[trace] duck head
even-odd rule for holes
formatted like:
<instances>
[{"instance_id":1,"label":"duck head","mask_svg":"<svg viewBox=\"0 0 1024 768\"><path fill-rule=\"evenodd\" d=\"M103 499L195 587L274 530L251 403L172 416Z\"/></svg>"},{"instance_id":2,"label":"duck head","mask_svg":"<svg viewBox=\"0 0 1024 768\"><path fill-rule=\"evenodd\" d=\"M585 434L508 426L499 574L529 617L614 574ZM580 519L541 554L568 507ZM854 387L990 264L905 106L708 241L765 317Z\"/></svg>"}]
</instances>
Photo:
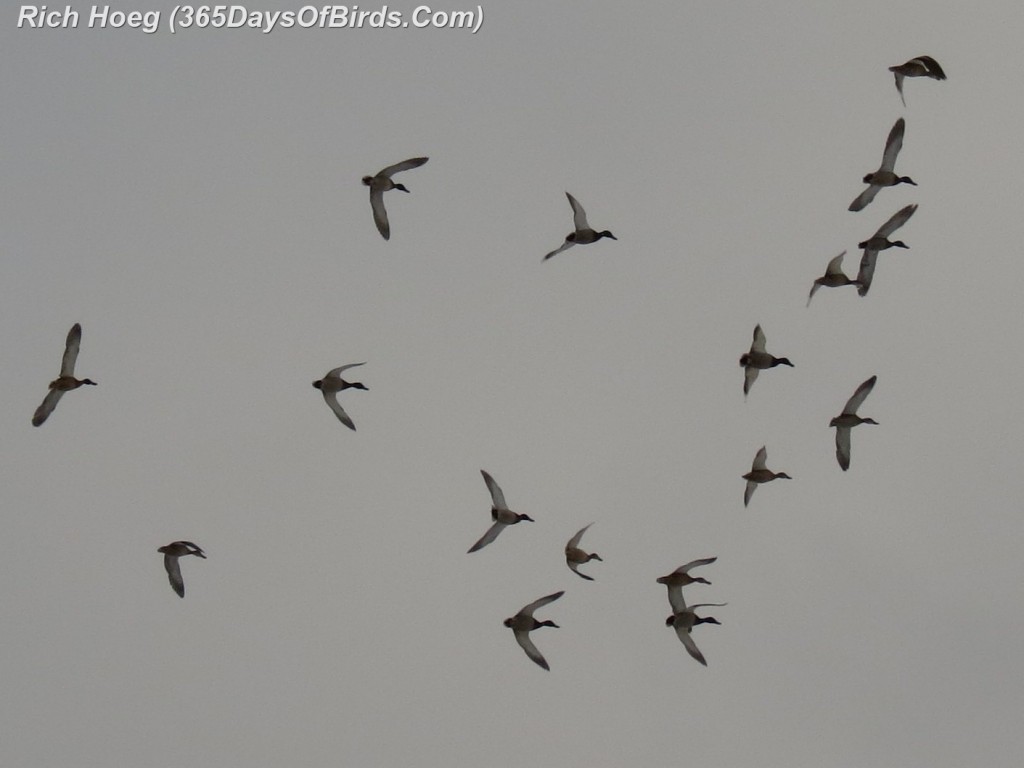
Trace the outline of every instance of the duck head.
<instances>
[{"instance_id":1,"label":"duck head","mask_svg":"<svg viewBox=\"0 0 1024 768\"><path fill-rule=\"evenodd\" d=\"M782 357L780 358L774 358L772 362L772 367L780 365L786 365L790 367L795 367L788 358Z\"/></svg>"}]
</instances>

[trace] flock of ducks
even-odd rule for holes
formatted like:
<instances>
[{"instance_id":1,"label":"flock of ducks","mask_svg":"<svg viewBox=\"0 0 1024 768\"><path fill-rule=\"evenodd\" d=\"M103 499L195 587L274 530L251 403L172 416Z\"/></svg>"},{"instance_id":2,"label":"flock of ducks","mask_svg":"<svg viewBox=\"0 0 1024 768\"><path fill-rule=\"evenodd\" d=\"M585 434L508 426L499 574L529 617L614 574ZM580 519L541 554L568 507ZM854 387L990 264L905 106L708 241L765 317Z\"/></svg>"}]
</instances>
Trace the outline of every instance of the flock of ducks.
<instances>
[{"instance_id":1,"label":"flock of ducks","mask_svg":"<svg viewBox=\"0 0 1024 768\"><path fill-rule=\"evenodd\" d=\"M907 248L905 243L888 239L914 215L918 205L910 204L893 214L870 238L858 244L863 253L857 278L850 278L841 270L844 251L829 261L824 275L813 282L807 301L807 307L820 287L857 286L859 295L866 295L872 283L878 252L894 247ZM716 556L691 561L655 581L667 587L671 614L664 623L673 628L689 655L704 666L708 664L691 635L695 625L721 623L712 616L697 616L697 608L723 606L727 603L686 603L682 587L711 582L691 575L690 570L716 562ZM65 393L96 382L73 375L81 344L82 328L77 322L68 332L59 376L50 383L46 396L31 418L37 428L48 419ZM879 169L862 177L868 187L849 205L849 211L860 211L869 205L883 188L902 184L917 185L910 177L900 176L893 170L904 140L905 122L901 117L890 130ZM386 167L373 176L363 176L362 183L369 188L371 210L376 227L384 240L390 239L390 226L383 196L389 190L410 191L392 178L395 174L422 166L429 158L419 156ZM876 385L876 375L861 383L829 426L836 429L836 460L843 471L850 469L851 429L862 424L878 424L871 418L856 413ZM530 660L547 671L551 667L529 637L531 632L542 627L559 627L551 620L537 621L533 613L564 596L564 589L529 603L504 622ZM491 526L467 551L475 553L494 542L506 528L533 518L510 509L500 486L486 470L480 471L491 498ZM366 364L362 362L337 366L312 383L340 422L353 431L356 425L338 401L338 394L348 389L368 390L367 386L341 378L345 371ZM780 366L796 367L789 359L767 353L765 332L757 324L749 350L739 360L744 370L743 390L745 399L761 371ZM592 244L604 238L617 239L609 230L595 231L588 222L585 210L571 193L565 193L573 212L573 227L561 246L543 256L542 262L576 245ZM205 560L205 552L193 542L181 540L159 547L172 590L181 598L186 594L179 559L191 555ZM888 69L894 73L897 90L905 107L903 79L922 76L944 81L946 76L938 62L926 55ZM767 469L767 446L762 446L755 456L750 471L745 474L744 507L748 505L758 485L778 479L792 479L788 474ZM593 560L603 561L599 554L585 552L579 544L592 523L580 528L564 546L566 566L582 579L594 582L594 578L578 569Z\"/></svg>"}]
</instances>

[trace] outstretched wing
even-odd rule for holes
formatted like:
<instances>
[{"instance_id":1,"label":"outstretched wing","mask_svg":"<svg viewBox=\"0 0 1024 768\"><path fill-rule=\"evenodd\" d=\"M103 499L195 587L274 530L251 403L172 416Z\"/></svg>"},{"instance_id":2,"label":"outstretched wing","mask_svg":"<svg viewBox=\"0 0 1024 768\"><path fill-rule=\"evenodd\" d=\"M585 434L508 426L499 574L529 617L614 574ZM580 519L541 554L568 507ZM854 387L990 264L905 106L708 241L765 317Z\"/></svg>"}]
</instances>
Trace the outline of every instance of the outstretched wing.
<instances>
[{"instance_id":1,"label":"outstretched wing","mask_svg":"<svg viewBox=\"0 0 1024 768\"><path fill-rule=\"evenodd\" d=\"M179 597L184 597L184 584L180 569L179 561L178 557L165 554L164 559L164 563L168 576L170 584Z\"/></svg>"},{"instance_id":2,"label":"outstretched wing","mask_svg":"<svg viewBox=\"0 0 1024 768\"><path fill-rule=\"evenodd\" d=\"M575 231L579 231L591 228L587 221L586 213L581 205L570 193L565 192L573 211L574 223Z\"/></svg>"},{"instance_id":3,"label":"outstretched wing","mask_svg":"<svg viewBox=\"0 0 1024 768\"><path fill-rule=\"evenodd\" d=\"M895 83L902 102L903 106L906 107L905 97L903 91L903 85L904 75L898 72L894 72Z\"/></svg>"},{"instance_id":4,"label":"outstretched wing","mask_svg":"<svg viewBox=\"0 0 1024 768\"><path fill-rule=\"evenodd\" d=\"M50 414L54 409L64 393L62 390L52 389L48 391L43 401L34 413L32 420L32 424L37 427L44 423Z\"/></svg>"},{"instance_id":5,"label":"outstretched wing","mask_svg":"<svg viewBox=\"0 0 1024 768\"><path fill-rule=\"evenodd\" d=\"M390 230L387 212L384 203L382 190L371 186L370 195L370 202L374 220L379 232L385 240L389 240L390 236Z\"/></svg>"},{"instance_id":6,"label":"outstretched wing","mask_svg":"<svg viewBox=\"0 0 1024 768\"><path fill-rule=\"evenodd\" d=\"M681 623L677 623L674 627L678 637L690 655L702 665L707 666L706 660L694 641L690 633L689 629L685 628Z\"/></svg>"},{"instance_id":7,"label":"outstretched wing","mask_svg":"<svg viewBox=\"0 0 1024 768\"><path fill-rule=\"evenodd\" d=\"M364 365L365 361L364 362L348 364L337 367L328 371L324 378L333 377L337 377L346 370L359 366Z\"/></svg>"},{"instance_id":8,"label":"outstretched wing","mask_svg":"<svg viewBox=\"0 0 1024 768\"><path fill-rule=\"evenodd\" d=\"M385 176L389 178L394 174L403 171L418 167L424 164L428 161L428 157L418 157L409 159L384 168L376 175L381 176Z\"/></svg>"},{"instance_id":9,"label":"outstretched wing","mask_svg":"<svg viewBox=\"0 0 1024 768\"><path fill-rule=\"evenodd\" d=\"M515 630L514 633L516 641L523 649L528 657L545 670L550 670L549 665L534 644L531 639L528 631L519 630Z\"/></svg>"},{"instance_id":10,"label":"outstretched wing","mask_svg":"<svg viewBox=\"0 0 1024 768\"><path fill-rule=\"evenodd\" d=\"M500 522L495 522L479 540L469 549L467 553L472 553L482 548L493 541L498 535L507 525Z\"/></svg>"},{"instance_id":11,"label":"outstretched wing","mask_svg":"<svg viewBox=\"0 0 1024 768\"><path fill-rule=\"evenodd\" d=\"M578 547L580 541L583 535L586 531L593 523L586 525L578 531L567 543L566 548L574 548Z\"/></svg>"},{"instance_id":12,"label":"outstretched wing","mask_svg":"<svg viewBox=\"0 0 1024 768\"><path fill-rule=\"evenodd\" d=\"M66 347L63 355L60 376L73 376L75 366L79 351L82 331L80 324L76 323L72 327L67 336Z\"/></svg>"},{"instance_id":13,"label":"outstretched wing","mask_svg":"<svg viewBox=\"0 0 1024 768\"><path fill-rule=\"evenodd\" d=\"M865 296L869 290L872 282L877 260L878 251L869 248L864 250L860 264L857 278L858 286L858 295Z\"/></svg>"},{"instance_id":14,"label":"outstretched wing","mask_svg":"<svg viewBox=\"0 0 1024 768\"><path fill-rule=\"evenodd\" d=\"M337 400L337 393L331 391L321 390L325 401L339 420L346 426L355 431L356 427L351 419Z\"/></svg>"},{"instance_id":15,"label":"outstretched wing","mask_svg":"<svg viewBox=\"0 0 1024 768\"><path fill-rule=\"evenodd\" d=\"M566 240L560 247L550 252L543 257L542 261L550 258L566 250L576 244L572 241Z\"/></svg>"},{"instance_id":16,"label":"outstretched wing","mask_svg":"<svg viewBox=\"0 0 1024 768\"><path fill-rule=\"evenodd\" d=\"M893 233L906 223L907 220L916 212L917 204L911 204L906 206L891 216L877 231L874 236L887 238Z\"/></svg>"},{"instance_id":17,"label":"outstretched wing","mask_svg":"<svg viewBox=\"0 0 1024 768\"><path fill-rule=\"evenodd\" d=\"M882 187L875 185L869 185L850 205L848 211L859 211L871 203Z\"/></svg>"},{"instance_id":18,"label":"outstretched wing","mask_svg":"<svg viewBox=\"0 0 1024 768\"><path fill-rule=\"evenodd\" d=\"M757 453L752 463L752 471L761 470L766 469L766 458L767 454L766 450L766 446L762 446Z\"/></svg>"},{"instance_id":19,"label":"outstretched wing","mask_svg":"<svg viewBox=\"0 0 1024 768\"><path fill-rule=\"evenodd\" d=\"M528 616L532 617L534 611L558 599L564 594L564 590L562 590L538 599L523 607L517 614L517 616Z\"/></svg>"},{"instance_id":20,"label":"outstretched wing","mask_svg":"<svg viewBox=\"0 0 1024 768\"><path fill-rule=\"evenodd\" d=\"M905 129L905 120L901 117L896 122L891 130L887 139L880 170L885 171L893 171L897 157L902 147Z\"/></svg>"},{"instance_id":21,"label":"outstretched wing","mask_svg":"<svg viewBox=\"0 0 1024 768\"><path fill-rule=\"evenodd\" d=\"M874 375L858 386L854 393L849 399L843 409L843 414L855 414L857 410L872 390L878 377Z\"/></svg>"},{"instance_id":22,"label":"outstretched wing","mask_svg":"<svg viewBox=\"0 0 1024 768\"><path fill-rule=\"evenodd\" d=\"M851 427L836 426L836 454L838 463L843 471L848 470L850 464L851 444Z\"/></svg>"},{"instance_id":23,"label":"outstretched wing","mask_svg":"<svg viewBox=\"0 0 1024 768\"><path fill-rule=\"evenodd\" d=\"M827 265L825 273L827 275L839 275L843 274L842 266L842 262L846 252L845 250L838 255L830 260Z\"/></svg>"},{"instance_id":24,"label":"outstretched wing","mask_svg":"<svg viewBox=\"0 0 1024 768\"><path fill-rule=\"evenodd\" d=\"M496 482L488 472L481 470L481 473L492 498L492 503L495 508L507 510L508 508L502 491Z\"/></svg>"},{"instance_id":25,"label":"outstretched wing","mask_svg":"<svg viewBox=\"0 0 1024 768\"><path fill-rule=\"evenodd\" d=\"M758 352L762 353L766 352L766 337L760 325L759 324L755 326L752 339L751 352Z\"/></svg>"}]
</instances>

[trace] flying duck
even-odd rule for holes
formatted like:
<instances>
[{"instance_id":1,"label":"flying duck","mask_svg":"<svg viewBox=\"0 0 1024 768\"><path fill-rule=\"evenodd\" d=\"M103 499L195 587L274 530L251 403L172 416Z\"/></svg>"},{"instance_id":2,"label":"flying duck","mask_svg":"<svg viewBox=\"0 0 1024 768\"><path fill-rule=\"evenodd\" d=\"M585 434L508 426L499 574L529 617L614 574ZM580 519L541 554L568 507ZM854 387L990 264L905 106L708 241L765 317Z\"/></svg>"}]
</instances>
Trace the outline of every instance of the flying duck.
<instances>
[{"instance_id":1,"label":"flying duck","mask_svg":"<svg viewBox=\"0 0 1024 768\"><path fill-rule=\"evenodd\" d=\"M530 638L529 633L534 630L545 626L558 628L557 624L550 620L538 621L533 617L534 611L558 599L564 594L564 590L543 597L525 606L514 616L504 620L503 625L512 629L516 640L523 649L529 658L545 670L550 670L549 666Z\"/></svg>"},{"instance_id":2,"label":"flying duck","mask_svg":"<svg viewBox=\"0 0 1024 768\"><path fill-rule=\"evenodd\" d=\"M585 580L593 580L593 578L579 571L578 566L593 560L603 561L601 557L596 553L587 553L578 546L583 535L586 531L593 523L591 523L579 530L568 542L565 547L565 556L568 567L575 573Z\"/></svg>"},{"instance_id":3,"label":"flying duck","mask_svg":"<svg viewBox=\"0 0 1024 768\"><path fill-rule=\"evenodd\" d=\"M475 552L493 541L504 528L522 521L534 521L528 515L515 513L508 508L502 490L490 475L486 471L480 470L492 498L491 518L494 522L484 535L469 549L467 553Z\"/></svg>"},{"instance_id":4,"label":"flying duck","mask_svg":"<svg viewBox=\"0 0 1024 768\"><path fill-rule=\"evenodd\" d=\"M204 552L194 543L187 541L176 541L158 548L158 552L164 553L164 565L167 572L170 584L176 593L183 598L185 590L178 559L183 556L192 555L206 559Z\"/></svg>"},{"instance_id":5,"label":"flying duck","mask_svg":"<svg viewBox=\"0 0 1024 768\"><path fill-rule=\"evenodd\" d=\"M766 468L766 459L767 453L764 445L757 453L753 461L751 471L741 476L747 481L744 496L744 507L748 506L750 500L758 484L769 482L775 479L792 479L790 476L782 472L776 473Z\"/></svg>"},{"instance_id":6,"label":"flying duck","mask_svg":"<svg viewBox=\"0 0 1024 768\"><path fill-rule=\"evenodd\" d=\"M745 369L744 373L745 377L743 391L746 397L758 376L760 370L774 367L783 364L791 367L795 367L786 357L779 358L767 353L765 348L766 337L759 324L754 328L752 344L749 352L743 354L739 361L740 366Z\"/></svg>"},{"instance_id":7,"label":"flying duck","mask_svg":"<svg viewBox=\"0 0 1024 768\"><path fill-rule=\"evenodd\" d=\"M354 424L337 400L337 393L349 388L368 390L362 383L348 382L341 378L340 374L347 369L366 364L362 363L347 364L330 370L322 379L313 382L312 386L322 392L325 401L340 421L355 432L356 428Z\"/></svg>"},{"instance_id":8,"label":"flying duck","mask_svg":"<svg viewBox=\"0 0 1024 768\"><path fill-rule=\"evenodd\" d=\"M902 240L890 241L888 236L905 224L908 219L914 214L918 206L911 204L901 209L882 225L871 238L858 244L858 247L864 249L861 260L857 279L859 296L865 296L869 290L873 279L878 252L892 247L909 248Z\"/></svg>"},{"instance_id":9,"label":"flying duck","mask_svg":"<svg viewBox=\"0 0 1024 768\"><path fill-rule=\"evenodd\" d=\"M699 566L708 565L716 561L718 557L711 557L691 561L681 566L671 573L657 579L657 583L665 584L669 588L670 602L672 598L674 588L680 589L684 586L694 583L699 583L710 585L711 582L701 577L694 577L689 575L689 570Z\"/></svg>"},{"instance_id":10,"label":"flying duck","mask_svg":"<svg viewBox=\"0 0 1024 768\"><path fill-rule=\"evenodd\" d=\"M919 56L903 64L889 67L889 71L893 72L896 86L904 106L906 106L903 90L903 79L907 77L928 77L938 80L945 80L946 76L941 67L935 59L929 56Z\"/></svg>"},{"instance_id":11,"label":"flying duck","mask_svg":"<svg viewBox=\"0 0 1024 768\"><path fill-rule=\"evenodd\" d=\"M859 285L858 280L847 277L842 269L842 262L846 251L844 251L837 256L833 258L828 262L825 273L822 277L815 279L808 297L806 306L809 307L812 298L819 288L823 286L830 287L839 287L847 285Z\"/></svg>"},{"instance_id":12,"label":"flying duck","mask_svg":"<svg viewBox=\"0 0 1024 768\"><path fill-rule=\"evenodd\" d=\"M49 391L42 402L33 415L32 424L37 427L43 424L58 403L65 392L78 388L83 385L97 385L91 379L77 379L74 375L74 368L79 352L82 330L80 324L75 323L68 333L59 377L49 383Z\"/></svg>"},{"instance_id":13,"label":"flying duck","mask_svg":"<svg viewBox=\"0 0 1024 768\"><path fill-rule=\"evenodd\" d=\"M591 228L587 220L585 211L579 203L570 193L566 192L567 197L572 208L574 219L574 231L567 235L563 244L558 248L544 256L542 260L546 260L566 250L576 244L590 244L604 237L618 240L611 232L606 230L598 232Z\"/></svg>"},{"instance_id":14,"label":"flying duck","mask_svg":"<svg viewBox=\"0 0 1024 768\"><path fill-rule=\"evenodd\" d=\"M694 610L701 607L723 606L727 603L714 604L710 603L687 606L682 591L682 586L668 583L668 597L673 613L666 620L666 626L672 626L675 630L678 637L690 655L702 665L707 666L707 662L692 637L691 632L692 628L698 624L704 623L721 624L718 620L712 617L698 617ZM657 581L664 583L661 578Z\"/></svg>"},{"instance_id":15,"label":"flying duck","mask_svg":"<svg viewBox=\"0 0 1024 768\"><path fill-rule=\"evenodd\" d=\"M841 414L832 418L828 426L836 428L835 440L836 444L836 454L839 465L843 471L848 470L850 464L851 444L851 429L860 424L868 424L877 425L878 423L870 418L858 416L856 411L871 392L876 382L877 376L873 375L858 387L845 405Z\"/></svg>"},{"instance_id":16,"label":"flying duck","mask_svg":"<svg viewBox=\"0 0 1024 768\"><path fill-rule=\"evenodd\" d=\"M894 166L903 142L905 127L905 122L903 118L899 118L890 131L883 154L882 162L878 170L863 177L863 182L869 185L849 206L849 211L860 211L873 200L881 188L905 183L917 186L915 182L909 177L897 175L894 171Z\"/></svg>"},{"instance_id":17,"label":"flying duck","mask_svg":"<svg viewBox=\"0 0 1024 768\"><path fill-rule=\"evenodd\" d=\"M427 157L414 158L386 167L373 176L366 176L362 177L362 183L370 188L370 202L375 223L380 233L385 240L389 240L390 236L389 222L383 199L383 192L395 189L408 193L409 191L404 185L392 181L391 176L399 172L419 167L428 161Z\"/></svg>"}]
</instances>

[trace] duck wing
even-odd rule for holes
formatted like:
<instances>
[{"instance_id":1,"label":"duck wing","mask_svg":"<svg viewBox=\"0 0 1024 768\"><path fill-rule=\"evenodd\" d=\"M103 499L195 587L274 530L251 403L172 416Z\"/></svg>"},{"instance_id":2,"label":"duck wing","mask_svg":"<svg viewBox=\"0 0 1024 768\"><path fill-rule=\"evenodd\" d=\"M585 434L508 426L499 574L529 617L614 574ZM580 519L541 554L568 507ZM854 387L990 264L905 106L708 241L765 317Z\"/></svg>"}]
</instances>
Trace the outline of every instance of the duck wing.
<instances>
[{"instance_id":1,"label":"duck wing","mask_svg":"<svg viewBox=\"0 0 1024 768\"><path fill-rule=\"evenodd\" d=\"M389 240L390 236L390 231L388 217L383 198L383 190L371 186L370 193L370 202L374 220L379 232L385 240Z\"/></svg>"},{"instance_id":2,"label":"duck wing","mask_svg":"<svg viewBox=\"0 0 1024 768\"><path fill-rule=\"evenodd\" d=\"M60 376L73 376L76 362L79 352L82 330L81 325L77 323L72 326L67 336L65 350L63 355Z\"/></svg>"},{"instance_id":3,"label":"duck wing","mask_svg":"<svg viewBox=\"0 0 1024 768\"><path fill-rule=\"evenodd\" d=\"M752 366L746 366L744 370L744 381L743 392L746 397L758 377L759 373L759 369Z\"/></svg>"},{"instance_id":4,"label":"duck wing","mask_svg":"<svg viewBox=\"0 0 1024 768\"><path fill-rule=\"evenodd\" d=\"M479 540L469 549L467 553L471 553L476 551L493 542L500 532L507 526L505 523L495 522Z\"/></svg>"},{"instance_id":5,"label":"duck wing","mask_svg":"<svg viewBox=\"0 0 1024 768\"><path fill-rule=\"evenodd\" d=\"M905 129L905 120L901 117L896 122L892 128L886 142L881 165L879 170L893 172L896 159L902 147Z\"/></svg>"},{"instance_id":6,"label":"duck wing","mask_svg":"<svg viewBox=\"0 0 1024 768\"><path fill-rule=\"evenodd\" d=\"M178 556L173 556L165 553L164 560L164 565L168 575L170 585L177 594L182 598L184 597L184 584L180 569L179 560Z\"/></svg>"},{"instance_id":7,"label":"duck wing","mask_svg":"<svg viewBox=\"0 0 1024 768\"><path fill-rule=\"evenodd\" d=\"M573 211L574 223L574 228L576 232L591 229L587 219L585 211L581 205L570 193L565 192Z\"/></svg>"},{"instance_id":8,"label":"duck wing","mask_svg":"<svg viewBox=\"0 0 1024 768\"><path fill-rule=\"evenodd\" d=\"M528 631L520 630L514 630L515 639L525 652L527 656L542 668L549 671L550 667L531 639Z\"/></svg>"},{"instance_id":9,"label":"duck wing","mask_svg":"<svg viewBox=\"0 0 1024 768\"><path fill-rule=\"evenodd\" d=\"M717 556L714 557L697 559L683 565L676 569L672 574L684 574L693 568L700 566L712 564L717 560Z\"/></svg>"},{"instance_id":10,"label":"duck wing","mask_svg":"<svg viewBox=\"0 0 1024 768\"><path fill-rule=\"evenodd\" d=\"M707 666L706 660L693 639L689 629L684 626L681 622L677 622L674 626L677 635L691 657L703 665Z\"/></svg>"},{"instance_id":11,"label":"duck wing","mask_svg":"<svg viewBox=\"0 0 1024 768\"><path fill-rule=\"evenodd\" d=\"M858 295L865 296L868 292L873 279L873 275L876 265L878 251L873 249L865 249L862 256L857 277L858 287Z\"/></svg>"},{"instance_id":12,"label":"duck wing","mask_svg":"<svg viewBox=\"0 0 1024 768\"><path fill-rule=\"evenodd\" d=\"M550 252L543 257L542 261L550 258L566 250L575 245L575 242L566 240L560 247Z\"/></svg>"},{"instance_id":13,"label":"duck wing","mask_svg":"<svg viewBox=\"0 0 1024 768\"><path fill-rule=\"evenodd\" d=\"M756 352L765 353L766 351L766 337L759 323L755 328L753 332L752 342L750 350L752 354Z\"/></svg>"},{"instance_id":14,"label":"duck wing","mask_svg":"<svg viewBox=\"0 0 1024 768\"><path fill-rule=\"evenodd\" d=\"M42 425L54 409L64 393L62 390L53 389L49 390L43 401L36 410L33 416L32 421L33 426L38 426Z\"/></svg>"},{"instance_id":15,"label":"duck wing","mask_svg":"<svg viewBox=\"0 0 1024 768\"><path fill-rule=\"evenodd\" d=\"M846 426L837 426L835 439L836 447L836 455L838 463L843 471L848 470L850 464L851 442L851 428Z\"/></svg>"},{"instance_id":16,"label":"duck wing","mask_svg":"<svg viewBox=\"0 0 1024 768\"><path fill-rule=\"evenodd\" d=\"M848 210L856 212L861 210L873 201L880 190L882 186L870 185L850 204Z\"/></svg>"},{"instance_id":17,"label":"duck wing","mask_svg":"<svg viewBox=\"0 0 1024 768\"><path fill-rule=\"evenodd\" d=\"M337 400L337 392L321 389L325 401L340 421L352 430L356 430L354 423Z\"/></svg>"},{"instance_id":18,"label":"duck wing","mask_svg":"<svg viewBox=\"0 0 1024 768\"><path fill-rule=\"evenodd\" d=\"M878 377L874 375L858 386L854 393L849 399L843 409L843 414L855 414L857 410L872 390Z\"/></svg>"},{"instance_id":19,"label":"duck wing","mask_svg":"<svg viewBox=\"0 0 1024 768\"><path fill-rule=\"evenodd\" d=\"M418 167L424 164L428 161L429 157L418 157L409 159L384 168L376 176L384 176L389 178L394 174L403 171Z\"/></svg>"},{"instance_id":20,"label":"duck wing","mask_svg":"<svg viewBox=\"0 0 1024 768\"><path fill-rule=\"evenodd\" d=\"M674 615L682 614L688 610L682 590L682 587L678 585L667 584L668 599Z\"/></svg>"},{"instance_id":21,"label":"duck wing","mask_svg":"<svg viewBox=\"0 0 1024 768\"><path fill-rule=\"evenodd\" d=\"M903 73L894 70L894 77L897 90L901 98L901 101L904 107L906 107L905 97L903 91L903 83L904 77Z\"/></svg>"},{"instance_id":22,"label":"duck wing","mask_svg":"<svg viewBox=\"0 0 1024 768\"><path fill-rule=\"evenodd\" d=\"M755 482L748 480L746 484L744 495L744 506L747 507L752 496L757 486Z\"/></svg>"},{"instance_id":23,"label":"duck wing","mask_svg":"<svg viewBox=\"0 0 1024 768\"><path fill-rule=\"evenodd\" d=\"M580 541L583 535L587 530L593 523L586 525L582 528L570 539L566 545L566 548L574 548L578 547Z\"/></svg>"},{"instance_id":24,"label":"duck wing","mask_svg":"<svg viewBox=\"0 0 1024 768\"><path fill-rule=\"evenodd\" d=\"M914 60L922 63L926 70L926 76L939 80L943 80L947 79L945 74L938 62L933 58L929 56L918 56Z\"/></svg>"},{"instance_id":25,"label":"duck wing","mask_svg":"<svg viewBox=\"0 0 1024 768\"><path fill-rule=\"evenodd\" d=\"M538 599L523 607L516 615L517 617L521 616L532 617L534 612L538 609L558 599L564 594L564 589Z\"/></svg>"},{"instance_id":26,"label":"duck wing","mask_svg":"<svg viewBox=\"0 0 1024 768\"><path fill-rule=\"evenodd\" d=\"M845 250L829 261L826 268L825 275L840 275L844 274L842 268L842 262L846 252Z\"/></svg>"},{"instance_id":27,"label":"duck wing","mask_svg":"<svg viewBox=\"0 0 1024 768\"><path fill-rule=\"evenodd\" d=\"M766 446L762 446L756 454L751 467L752 471L767 469L766 464L766 456L767 458Z\"/></svg>"},{"instance_id":28,"label":"duck wing","mask_svg":"<svg viewBox=\"0 0 1024 768\"><path fill-rule=\"evenodd\" d=\"M504 495L501 489L491 475L483 469L481 473L492 498L493 506L498 509L508 510Z\"/></svg>"},{"instance_id":29,"label":"duck wing","mask_svg":"<svg viewBox=\"0 0 1024 768\"><path fill-rule=\"evenodd\" d=\"M917 204L910 204L901 209L890 217L875 233L875 237L882 237L887 238L906 223L909 219L917 210Z\"/></svg>"},{"instance_id":30,"label":"duck wing","mask_svg":"<svg viewBox=\"0 0 1024 768\"><path fill-rule=\"evenodd\" d=\"M567 564L570 569L579 576L584 579L594 581L593 577L591 577L579 571L578 568L579 564L574 562L567 559Z\"/></svg>"},{"instance_id":31,"label":"duck wing","mask_svg":"<svg viewBox=\"0 0 1024 768\"><path fill-rule=\"evenodd\" d=\"M364 365L365 361L364 362L348 364L337 367L328 371L324 378L337 377L346 370L359 366Z\"/></svg>"}]
</instances>

